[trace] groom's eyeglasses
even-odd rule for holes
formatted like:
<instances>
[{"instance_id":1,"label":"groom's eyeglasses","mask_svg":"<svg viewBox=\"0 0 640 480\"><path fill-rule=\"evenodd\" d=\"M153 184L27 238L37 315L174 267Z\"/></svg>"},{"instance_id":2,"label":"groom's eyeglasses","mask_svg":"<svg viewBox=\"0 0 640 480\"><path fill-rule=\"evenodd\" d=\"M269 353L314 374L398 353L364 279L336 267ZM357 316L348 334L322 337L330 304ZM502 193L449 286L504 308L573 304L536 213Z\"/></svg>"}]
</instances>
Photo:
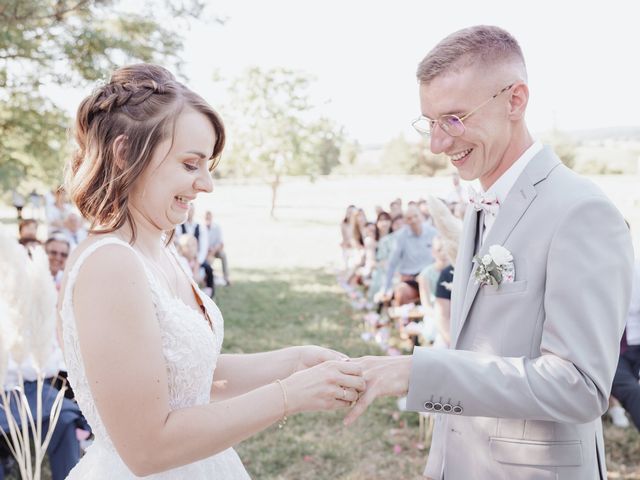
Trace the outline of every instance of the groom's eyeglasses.
<instances>
[{"instance_id":1,"label":"groom's eyeglasses","mask_svg":"<svg viewBox=\"0 0 640 480\"><path fill-rule=\"evenodd\" d=\"M457 137L463 135L465 131L465 127L463 121L470 117L474 113L504 92L512 88L516 84L512 84L505 87L478 106L467 113L461 116L450 114L442 115L434 120L428 118L422 115L413 121L412 124L416 131L426 137L430 137L437 124L444 132L453 137Z\"/></svg>"}]
</instances>

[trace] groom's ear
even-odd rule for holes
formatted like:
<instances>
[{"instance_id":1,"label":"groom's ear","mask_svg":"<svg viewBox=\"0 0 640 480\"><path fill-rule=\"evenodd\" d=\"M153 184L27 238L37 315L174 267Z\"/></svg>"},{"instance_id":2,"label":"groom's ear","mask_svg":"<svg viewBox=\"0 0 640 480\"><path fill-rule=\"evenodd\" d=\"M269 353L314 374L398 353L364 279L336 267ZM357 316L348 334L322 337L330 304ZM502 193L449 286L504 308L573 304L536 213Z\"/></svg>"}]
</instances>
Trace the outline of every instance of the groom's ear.
<instances>
[{"instance_id":1,"label":"groom's ear","mask_svg":"<svg viewBox=\"0 0 640 480\"><path fill-rule=\"evenodd\" d=\"M529 92L527 84L522 82L514 84L510 92L509 103L509 116L512 121L522 120L524 117L529 97Z\"/></svg>"}]
</instances>

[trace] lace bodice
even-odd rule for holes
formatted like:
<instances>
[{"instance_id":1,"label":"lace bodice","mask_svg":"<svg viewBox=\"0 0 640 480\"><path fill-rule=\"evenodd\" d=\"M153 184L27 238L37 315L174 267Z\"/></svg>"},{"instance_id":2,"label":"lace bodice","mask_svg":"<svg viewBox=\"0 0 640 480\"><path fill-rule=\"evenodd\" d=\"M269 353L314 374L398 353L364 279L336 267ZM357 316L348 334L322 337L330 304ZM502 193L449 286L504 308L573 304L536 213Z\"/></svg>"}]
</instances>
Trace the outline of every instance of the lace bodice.
<instances>
[{"instance_id":1,"label":"lace bodice","mask_svg":"<svg viewBox=\"0 0 640 480\"><path fill-rule=\"evenodd\" d=\"M163 354L165 359L168 383L170 408L174 410L209 403L214 371L221 348L224 329L222 315L213 301L196 288L212 322L212 329L200 312L171 295L164 289L143 257L127 243L114 237L106 237L88 246L78 257L69 270L61 306L64 348L69 380L79 406L93 430L95 437L94 443L68 478L135 478L119 457L101 420L93 400L85 372L77 333L73 307L73 294L76 279L84 261L99 248L105 245L118 244L130 249L138 256L145 271L161 333ZM244 479L249 478L234 451L230 449L210 458L147 478L169 479L186 478L203 479L216 478ZM172 254L177 255L171 246Z\"/></svg>"}]
</instances>

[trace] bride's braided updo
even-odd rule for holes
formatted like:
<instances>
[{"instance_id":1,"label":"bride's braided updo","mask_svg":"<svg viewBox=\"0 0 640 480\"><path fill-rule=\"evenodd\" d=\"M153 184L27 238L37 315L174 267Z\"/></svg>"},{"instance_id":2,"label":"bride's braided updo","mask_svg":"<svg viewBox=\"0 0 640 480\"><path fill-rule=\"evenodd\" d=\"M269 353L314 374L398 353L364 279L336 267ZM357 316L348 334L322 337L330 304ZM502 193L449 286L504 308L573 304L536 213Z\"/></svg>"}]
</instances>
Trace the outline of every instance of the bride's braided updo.
<instances>
[{"instance_id":1,"label":"bride's braided updo","mask_svg":"<svg viewBox=\"0 0 640 480\"><path fill-rule=\"evenodd\" d=\"M66 187L72 200L85 218L91 222L93 231L112 232L128 222L135 231L128 205L129 194L135 181L146 169L159 143L172 136L176 119L186 106L204 115L210 120L216 135L216 140L212 157L212 169L216 165L225 142L225 131L221 118L205 100L182 84L167 70L160 66L148 64L136 64L117 69L108 83L98 88L82 101L77 112L74 133L77 149L67 165L66 174Z\"/></svg>"}]
</instances>

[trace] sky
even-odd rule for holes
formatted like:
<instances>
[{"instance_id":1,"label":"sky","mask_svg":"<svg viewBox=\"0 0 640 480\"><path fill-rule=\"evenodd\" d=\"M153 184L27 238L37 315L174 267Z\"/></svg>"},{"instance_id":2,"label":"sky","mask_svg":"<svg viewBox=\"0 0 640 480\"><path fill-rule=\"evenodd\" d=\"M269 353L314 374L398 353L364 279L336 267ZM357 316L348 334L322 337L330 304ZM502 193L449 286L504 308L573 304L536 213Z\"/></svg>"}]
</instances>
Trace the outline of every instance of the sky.
<instances>
[{"instance_id":1,"label":"sky","mask_svg":"<svg viewBox=\"0 0 640 480\"><path fill-rule=\"evenodd\" d=\"M228 19L224 25L194 21L186 35L183 57L189 85L215 106L225 104L226 94L220 84L213 83L214 71L229 80L250 66L271 67L281 66L302 71L316 78L310 93L319 114L329 116L345 128L348 135L363 145L380 145L401 134L410 139L418 139L409 122L419 115L418 90L415 75L417 64L438 41L453 31L475 24L493 24L507 29L519 40L524 53L529 75L530 97L527 119L533 133L541 133L554 127L567 131L616 126L639 126L640 96L640 36L637 1L610 0L606 2L564 1L432 0L412 1L314 0L210 0L206 13ZM62 95L64 106L73 112L86 91L72 91Z\"/></svg>"}]
</instances>

